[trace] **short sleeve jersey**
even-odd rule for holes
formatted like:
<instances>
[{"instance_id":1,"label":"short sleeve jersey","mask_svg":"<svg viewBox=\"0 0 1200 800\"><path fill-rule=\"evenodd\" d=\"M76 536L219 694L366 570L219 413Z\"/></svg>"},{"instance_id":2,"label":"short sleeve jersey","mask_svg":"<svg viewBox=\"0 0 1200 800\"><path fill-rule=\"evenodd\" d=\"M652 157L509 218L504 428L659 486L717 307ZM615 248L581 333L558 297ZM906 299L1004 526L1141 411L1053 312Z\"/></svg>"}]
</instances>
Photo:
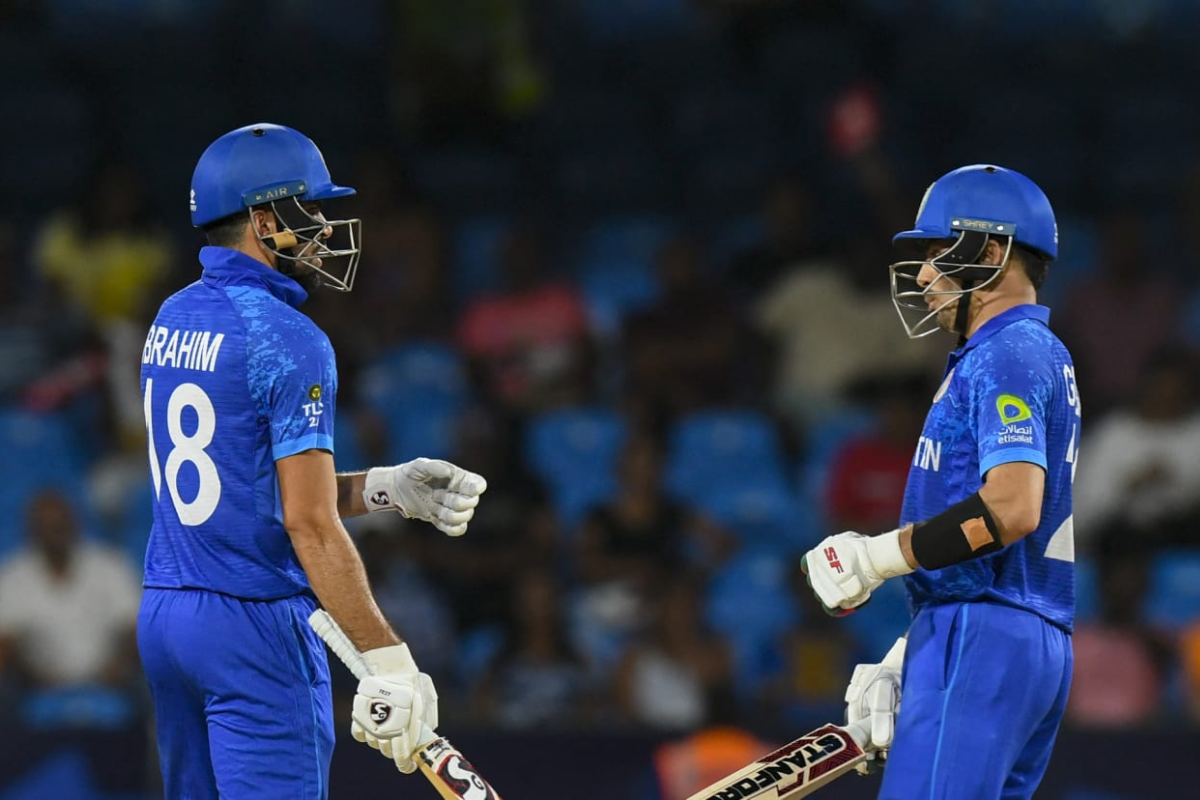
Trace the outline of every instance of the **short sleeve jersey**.
<instances>
[{"instance_id":1,"label":"short sleeve jersey","mask_svg":"<svg viewBox=\"0 0 1200 800\"><path fill-rule=\"evenodd\" d=\"M164 301L146 339L142 357L141 382L148 435L150 470L155 496L153 523L146 556L144 583L146 587L207 589L246 599L275 599L305 592L309 585L284 528L275 461L311 449L333 450L333 424L337 387L335 356L327 336L297 308L308 296L296 281L234 250L207 246L201 250L202 278Z\"/></svg>"},{"instance_id":2,"label":"short sleeve jersey","mask_svg":"<svg viewBox=\"0 0 1200 800\"><path fill-rule=\"evenodd\" d=\"M927 604L983 600L1028 609L1070 632L1074 616L1074 555L1071 486L1077 457L1080 428L1080 401L1070 354L1048 327L1049 311L1043 306L1023 305L1004 312L984 324L962 347L951 354L944 381L936 394L911 464L901 515L901 525L926 520L980 490L990 469L1009 462L1030 462L1045 469L1045 485L1040 524L1033 533L995 553L940 570L918 570L905 578L913 611Z\"/></svg>"}]
</instances>

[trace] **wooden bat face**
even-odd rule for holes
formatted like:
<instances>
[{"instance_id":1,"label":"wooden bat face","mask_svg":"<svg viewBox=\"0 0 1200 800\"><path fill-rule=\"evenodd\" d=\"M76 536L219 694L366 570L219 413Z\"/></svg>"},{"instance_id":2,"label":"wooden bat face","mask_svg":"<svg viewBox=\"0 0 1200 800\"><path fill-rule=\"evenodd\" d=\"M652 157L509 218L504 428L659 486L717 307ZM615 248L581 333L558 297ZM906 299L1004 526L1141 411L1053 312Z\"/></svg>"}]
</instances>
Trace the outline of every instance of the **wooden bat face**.
<instances>
[{"instance_id":1,"label":"wooden bat face","mask_svg":"<svg viewBox=\"0 0 1200 800\"><path fill-rule=\"evenodd\" d=\"M691 796L688 800L729 800L780 799L795 800L807 796L820 787L851 770L867 757L861 747L844 728L827 724L764 756L738 772L713 784L700 792Z\"/></svg>"}]
</instances>

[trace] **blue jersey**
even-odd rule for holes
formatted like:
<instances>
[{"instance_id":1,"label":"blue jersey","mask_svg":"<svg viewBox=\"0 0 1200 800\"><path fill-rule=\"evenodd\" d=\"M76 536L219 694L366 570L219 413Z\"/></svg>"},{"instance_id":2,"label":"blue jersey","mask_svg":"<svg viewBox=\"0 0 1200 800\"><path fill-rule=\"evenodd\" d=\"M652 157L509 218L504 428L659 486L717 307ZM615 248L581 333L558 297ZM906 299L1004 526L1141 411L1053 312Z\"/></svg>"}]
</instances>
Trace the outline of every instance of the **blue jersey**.
<instances>
[{"instance_id":1,"label":"blue jersey","mask_svg":"<svg viewBox=\"0 0 1200 800\"><path fill-rule=\"evenodd\" d=\"M905 491L901 524L919 522L934 516L981 489L987 471L1001 464L1020 461L1037 464L1045 470L1045 485L1040 524L1033 533L995 553L941 570L919 570L905 578L913 611L930 604L984 600L1028 609L1070 632L1074 616L1074 556L1071 489L1080 431L1080 402L1070 354L1048 327L1049 310L1042 306L1024 305L1005 311L983 325L962 347L951 354L945 378L936 395L916 450Z\"/></svg>"},{"instance_id":2,"label":"blue jersey","mask_svg":"<svg viewBox=\"0 0 1200 800\"><path fill-rule=\"evenodd\" d=\"M255 601L282 598L306 591L309 585L284 528L275 461L311 449L333 450L333 422L337 384L334 354L327 336L297 308L308 296L296 281L243 254L224 248L204 247L199 254L204 270L201 279L165 300L148 333L142 357L141 381L148 432L150 471L156 498L146 559L145 587L205 589Z\"/></svg>"}]
</instances>

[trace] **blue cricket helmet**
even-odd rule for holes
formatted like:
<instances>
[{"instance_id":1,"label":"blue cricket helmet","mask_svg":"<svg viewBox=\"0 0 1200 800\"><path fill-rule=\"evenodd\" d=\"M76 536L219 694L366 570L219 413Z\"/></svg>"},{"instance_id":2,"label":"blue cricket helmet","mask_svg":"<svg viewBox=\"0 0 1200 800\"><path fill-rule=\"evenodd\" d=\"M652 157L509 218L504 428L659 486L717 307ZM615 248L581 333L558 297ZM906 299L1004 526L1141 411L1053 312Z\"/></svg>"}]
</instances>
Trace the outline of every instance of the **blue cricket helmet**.
<instances>
[{"instance_id":1,"label":"blue cricket helmet","mask_svg":"<svg viewBox=\"0 0 1200 800\"><path fill-rule=\"evenodd\" d=\"M914 228L894 235L893 242L909 239L954 239L967 230L1010 236L1017 242L1053 259L1057 258L1058 238L1054 212L1046 195L1034 182L1021 173L995 165L977 164L955 169L940 178L929 187L919 209Z\"/></svg>"},{"instance_id":2,"label":"blue cricket helmet","mask_svg":"<svg viewBox=\"0 0 1200 800\"><path fill-rule=\"evenodd\" d=\"M294 129L274 124L260 123L243 127L221 136L208 147L198 161L192 178L190 206L193 227L201 227L215 221L244 211L249 207L283 199L314 201L354 195L354 189L333 184L322 154L313 141Z\"/></svg>"}]
</instances>

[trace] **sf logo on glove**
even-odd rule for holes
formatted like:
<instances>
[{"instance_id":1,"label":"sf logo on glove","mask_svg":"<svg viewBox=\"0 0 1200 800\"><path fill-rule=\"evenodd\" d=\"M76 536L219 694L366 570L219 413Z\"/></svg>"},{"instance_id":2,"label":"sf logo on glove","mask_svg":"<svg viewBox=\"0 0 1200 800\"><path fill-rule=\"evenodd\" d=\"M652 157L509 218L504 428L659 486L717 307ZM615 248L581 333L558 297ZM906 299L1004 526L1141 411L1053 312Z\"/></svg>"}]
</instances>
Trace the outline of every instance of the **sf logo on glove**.
<instances>
[{"instance_id":1,"label":"sf logo on glove","mask_svg":"<svg viewBox=\"0 0 1200 800\"><path fill-rule=\"evenodd\" d=\"M390 705L381 701L375 701L371 703L369 711L371 719L377 724L382 724L387 721L391 714L392 708Z\"/></svg>"},{"instance_id":2,"label":"sf logo on glove","mask_svg":"<svg viewBox=\"0 0 1200 800\"><path fill-rule=\"evenodd\" d=\"M843 568L841 564L835 547L831 546L825 548L824 554L831 568L840 574L843 573Z\"/></svg>"}]
</instances>

